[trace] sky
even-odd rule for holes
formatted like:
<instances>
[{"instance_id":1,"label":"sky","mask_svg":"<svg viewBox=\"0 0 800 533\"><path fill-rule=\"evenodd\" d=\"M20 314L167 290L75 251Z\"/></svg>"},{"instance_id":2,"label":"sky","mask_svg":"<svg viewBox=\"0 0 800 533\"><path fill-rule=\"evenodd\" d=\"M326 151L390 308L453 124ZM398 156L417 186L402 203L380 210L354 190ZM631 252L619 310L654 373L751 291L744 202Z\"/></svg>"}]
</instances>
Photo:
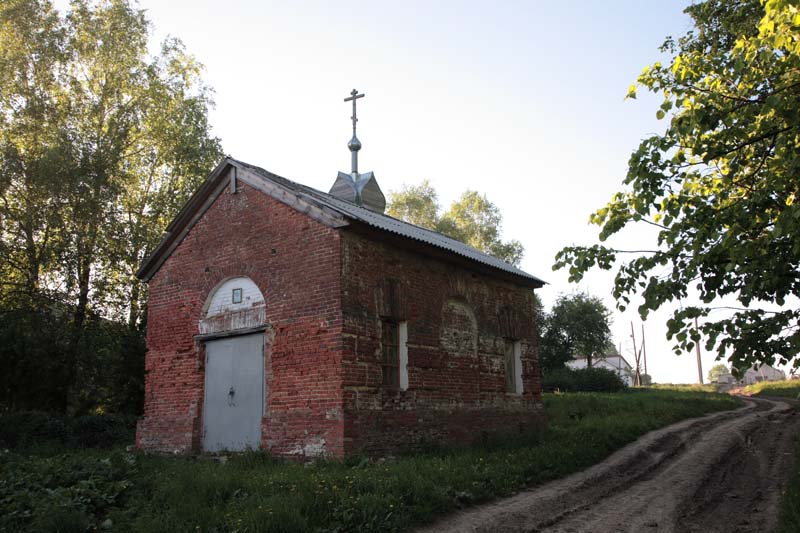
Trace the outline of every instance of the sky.
<instances>
[{"instance_id":1,"label":"sky","mask_svg":"<svg viewBox=\"0 0 800 533\"><path fill-rule=\"evenodd\" d=\"M446 207L467 188L485 193L503 214L503 238L520 240L527 251L520 267L549 283L538 292L548 309L559 295L581 290L600 297L613 312L612 334L632 364L631 320L640 345L642 322L634 311L615 311L612 273L594 272L577 285L568 283L567 271L551 271L555 255L563 246L595 244L599 228L588 224L589 214L606 204L621 187L630 154L644 137L664 131L666 124L655 119L660 97L641 93L637 100L623 99L643 68L662 58L658 50L666 35L680 36L692 27L683 1L625 0L498 1L494 2L454 1L292 2L233 0L140 0L153 26L153 50L168 35L178 37L205 67L204 81L215 90L216 106L209 119L227 154L296 181L327 192L339 171L348 171L351 105L342 101L354 87L367 96L358 102L359 171L373 171L384 193L429 179ZM651 314L645 324L648 371L656 382L691 383L699 379L695 354L674 355L665 332L671 308ZM611 242L621 248L652 247L656 235L647 228L635 228ZM714 363L714 354L703 353L703 375ZM57 7L65 9L66 1L56 0Z\"/></svg>"}]
</instances>

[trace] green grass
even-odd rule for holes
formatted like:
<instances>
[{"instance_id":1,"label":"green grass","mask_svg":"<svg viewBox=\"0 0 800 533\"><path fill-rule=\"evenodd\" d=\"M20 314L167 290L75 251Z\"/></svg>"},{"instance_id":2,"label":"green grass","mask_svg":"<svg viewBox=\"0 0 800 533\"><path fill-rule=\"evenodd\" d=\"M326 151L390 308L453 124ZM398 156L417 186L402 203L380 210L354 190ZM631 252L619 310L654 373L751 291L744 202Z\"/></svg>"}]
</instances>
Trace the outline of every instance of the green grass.
<instances>
[{"instance_id":1,"label":"green grass","mask_svg":"<svg viewBox=\"0 0 800 533\"><path fill-rule=\"evenodd\" d=\"M781 498L779 514L779 523L776 533L795 533L800 531L800 435L796 439L794 463L789 484L786 491Z\"/></svg>"},{"instance_id":2,"label":"green grass","mask_svg":"<svg viewBox=\"0 0 800 533\"><path fill-rule=\"evenodd\" d=\"M584 469L647 432L683 419L738 406L738 400L725 395L659 390L634 390L622 393L546 395L544 401L550 424L546 431L478 446L380 461L355 458L343 462L321 461L305 465L275 460L261 453L242 454L222 464L205 457L153 457L116 450L110 452L70 451L50 456L11 452L0 453L0 531L81 531L91 527L128 531L398 531L427 522L454 509L514 493L519 490Z\"/></svg>"},{"instance_id":3,"label":"green grass","mask_svg":"<svg viewBox=\"0 0 800 533\"><path fill-rule=\"evenodd\" d=\"M800 531L800 436L796 437L794 462L788 487L781 498L779 513L779 525L776 533L795 533ZM786 381L760 382L743 388L742 393L755 396L786 398L800 400L800 380L788 380Z\"/></svg>"},{"instance_id":4,"label":"green grass","mask_svg":"<svg viewBox=\"0 0 800 533\"><path fill-rule=\"evenodd\" d=\"M658 390L666 390L690 392L705 392L714 393L717 389L715 385L711 384L673 384L655 384L651 387Z\"/></svg>"},{"instance_id":5,"label":"green grass","mask_svg":"<svg viewBox=\"0 0 800 533\"><path fill-rule=\"evenodd\" d=\"M788 380L784 381L766 381L746 386L742 390L743 394L758 396L777 397L796 399L800 400L800 380Z\"/></svg>"}]
</instances>

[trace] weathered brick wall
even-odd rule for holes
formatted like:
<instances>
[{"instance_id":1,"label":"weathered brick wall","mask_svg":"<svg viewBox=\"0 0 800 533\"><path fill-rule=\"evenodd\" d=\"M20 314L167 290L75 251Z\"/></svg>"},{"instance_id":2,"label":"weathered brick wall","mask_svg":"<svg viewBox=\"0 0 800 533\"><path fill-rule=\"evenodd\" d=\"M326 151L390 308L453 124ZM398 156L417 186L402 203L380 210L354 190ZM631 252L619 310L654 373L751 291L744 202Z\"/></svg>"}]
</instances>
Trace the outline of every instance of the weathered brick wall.
<instances>
[{"instance_id":1,"label":"weathered brick wall","mask_svg":"<svg viewBox=\"0 0 800 533\"><path fill-rule=\"evenodd\" d=\"M532 290L366 237L349 231L342 232L342 278L345 453L388 453L408 448L447 443L467 443L488 435L536 428L544 422L539 379L538 352L534 334L533 294ZM390 390L381 385L380 351L382 315L408 322L408 391ZM504 353L506 338L521 342L524 393L520 395L506 392Z\"/></svg>"},{"instance_id":2,"label":"weathered brick wall","mask_svg":"<svg viewBox=\"0 0 800 533\"><path fill-rule=\"evenodd\" d=\"M219 283L233 276L247 276L253 280L265 296L267 322L271 326L266 335L265 356L267 387L267 407L262 425L262 445L276 454L299 456L324 454L342 456L343 423L341 389L341 365L340 256L339 233L240 182L238 192L232 195L227 188L192 229L151 280L149 297L144 418L137 429L137 446L148 450L188 452L201 449L203 392L204 383L202 345L194 341L207 297Z\"/></svg>"}]
</instances>

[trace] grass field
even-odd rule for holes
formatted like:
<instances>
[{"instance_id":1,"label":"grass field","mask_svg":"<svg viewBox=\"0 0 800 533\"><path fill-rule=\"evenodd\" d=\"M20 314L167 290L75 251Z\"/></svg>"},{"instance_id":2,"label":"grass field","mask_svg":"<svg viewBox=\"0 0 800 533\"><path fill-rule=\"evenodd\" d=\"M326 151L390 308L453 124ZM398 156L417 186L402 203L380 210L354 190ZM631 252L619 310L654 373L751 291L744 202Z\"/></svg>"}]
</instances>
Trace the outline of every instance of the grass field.
<instances>
[{"instance_id":1,"label":"grass field","mask_svg":"<svg viewBox=\"0 0 800 533\"><path fill-rule=\"evenodd\" d=\"M688 392L706 392L713 393L717 391L716 385L712 384L673 384L654 384L650 387L657 390L666 390Z\"/></svg>"},{"instance_id":2,"label":"grass field","mask_svg":"<svg viewBox=\"0 0 800 533\"><path fill-rule=\"evenodd\" d=\"M785 381L766 381L746 386L742 390L743 394L758 396L779 397L800 400L800 380L787 380Z\"/></svg>"},{"instance_id":3,"label":"grass field","mask_svg":"<svg viewBox=\"0 0 800 533\"><path fill-rule=\"evenodd\" d=\"M776 531L779 533L797 533L800 529L800 435L796 436L795 456L795 460L789 484L785 493L781 499L779 517L779 526Z\"/></svg>"},{"instance_id":4,"label":"grass field","mask_svg":"<svg viewBox=\"0 0 800 533\"><path fill-rule=\"evenodd\" d=\"M794 465L789 485L781 499L779 519L779 526L776 531L780 533L793 533L800 532L800 435L798 435L796 441ZM800 400L800 380L786 380L788 381L765 382L758 383L745 387L742 392L749 395Z\"/></svg>"},{"instance_id":5,"label":"grass field","mask_svg":"<svg viewBox=\"0 0 800 533\"><path fill-rule=\"evenodd\" d=\"M0 452L0 531L83 531L90 529L125 531L386 531L407 529L458 508L498 497L584 469L647 432L683 419L738 406L738 400L724 395L663 390L634 390L622 393L545 395L545 405L550 423L547 431L481 446L375 461L355 457L344 462L322 461L305 465L274 460L259 452L233 456L224 465L206 457L156 457L116 450L7 450Z\"/></svg>"},{"instance_id":6,"label":"grass field","mask_svg":"<svg viewBox=\"0 0 800 533\"><path fill-rule=\"evenodd\" d=\"M800 434L796 443L794 464L789 486L781 499L778 533L793 533L800 532ZM744 387L741 392L747 395L778 398L786 398L800 401L800 380L788 380L786 381L762 382Z\"/></svg>"}]
</instances>

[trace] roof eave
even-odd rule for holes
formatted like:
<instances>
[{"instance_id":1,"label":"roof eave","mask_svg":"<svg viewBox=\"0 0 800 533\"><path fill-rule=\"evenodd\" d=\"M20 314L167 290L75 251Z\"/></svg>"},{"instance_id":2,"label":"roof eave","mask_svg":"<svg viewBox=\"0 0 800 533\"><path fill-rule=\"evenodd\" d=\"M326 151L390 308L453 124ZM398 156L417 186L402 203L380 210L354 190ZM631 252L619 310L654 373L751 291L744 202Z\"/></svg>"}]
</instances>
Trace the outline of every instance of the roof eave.
<instances>
[{"instance_id":1,"label":"roof eave","mask_svg":"<svg viewBox=\"0 0 800 533\"><path fill-rule=\"evenodd\" d=\"M185 204L167 228L165 235L153 251L143 262L135 276L148 283L197 221L227 185L222 178L230 168L236 169L236 178L256 189L331 227L356 226L361 233L380 234L382 240L388 239L431 256L461 265L465 267L535 289L547 283L510 265L508 270L428 242L380 228L376 228L372 224L315 197L321 193L314 191L257 167L226 156L209 174L204 182Z\"/></svg>"},{"instance_id":2,"label":"roof eave","mask_svg":"<svg viewBox=\"0 0 800 533\"><path fill-rule=\"evenodd\" d=\"M189 231L227 185L223 178L230 169L235 169L236 179L330 227L341 227L349 224L342 215L315 201L288 188L277 180L255 174L249 165L243 164L230 157L225 157L207 177L205 181L184 205L168 227L166 233L159 244L142 264L135 276L148 283Z\"/></svg>"},{"instance_id":3,"label":"roof eave","mask_svg":"<svg viewBox=\"0 0 800 533\"><path fill-rule=\"evenodd\" d=\"M455 264L476 272L494 277L533 289L542 288L546 282L533 277L524 276L500 269L489 264L483 263L443 248L405 236L376 228L362 221L356 221L348 227L348 230L356 232L367 237L396 245L433 258Z\"/></svg>"}]
</instances>

